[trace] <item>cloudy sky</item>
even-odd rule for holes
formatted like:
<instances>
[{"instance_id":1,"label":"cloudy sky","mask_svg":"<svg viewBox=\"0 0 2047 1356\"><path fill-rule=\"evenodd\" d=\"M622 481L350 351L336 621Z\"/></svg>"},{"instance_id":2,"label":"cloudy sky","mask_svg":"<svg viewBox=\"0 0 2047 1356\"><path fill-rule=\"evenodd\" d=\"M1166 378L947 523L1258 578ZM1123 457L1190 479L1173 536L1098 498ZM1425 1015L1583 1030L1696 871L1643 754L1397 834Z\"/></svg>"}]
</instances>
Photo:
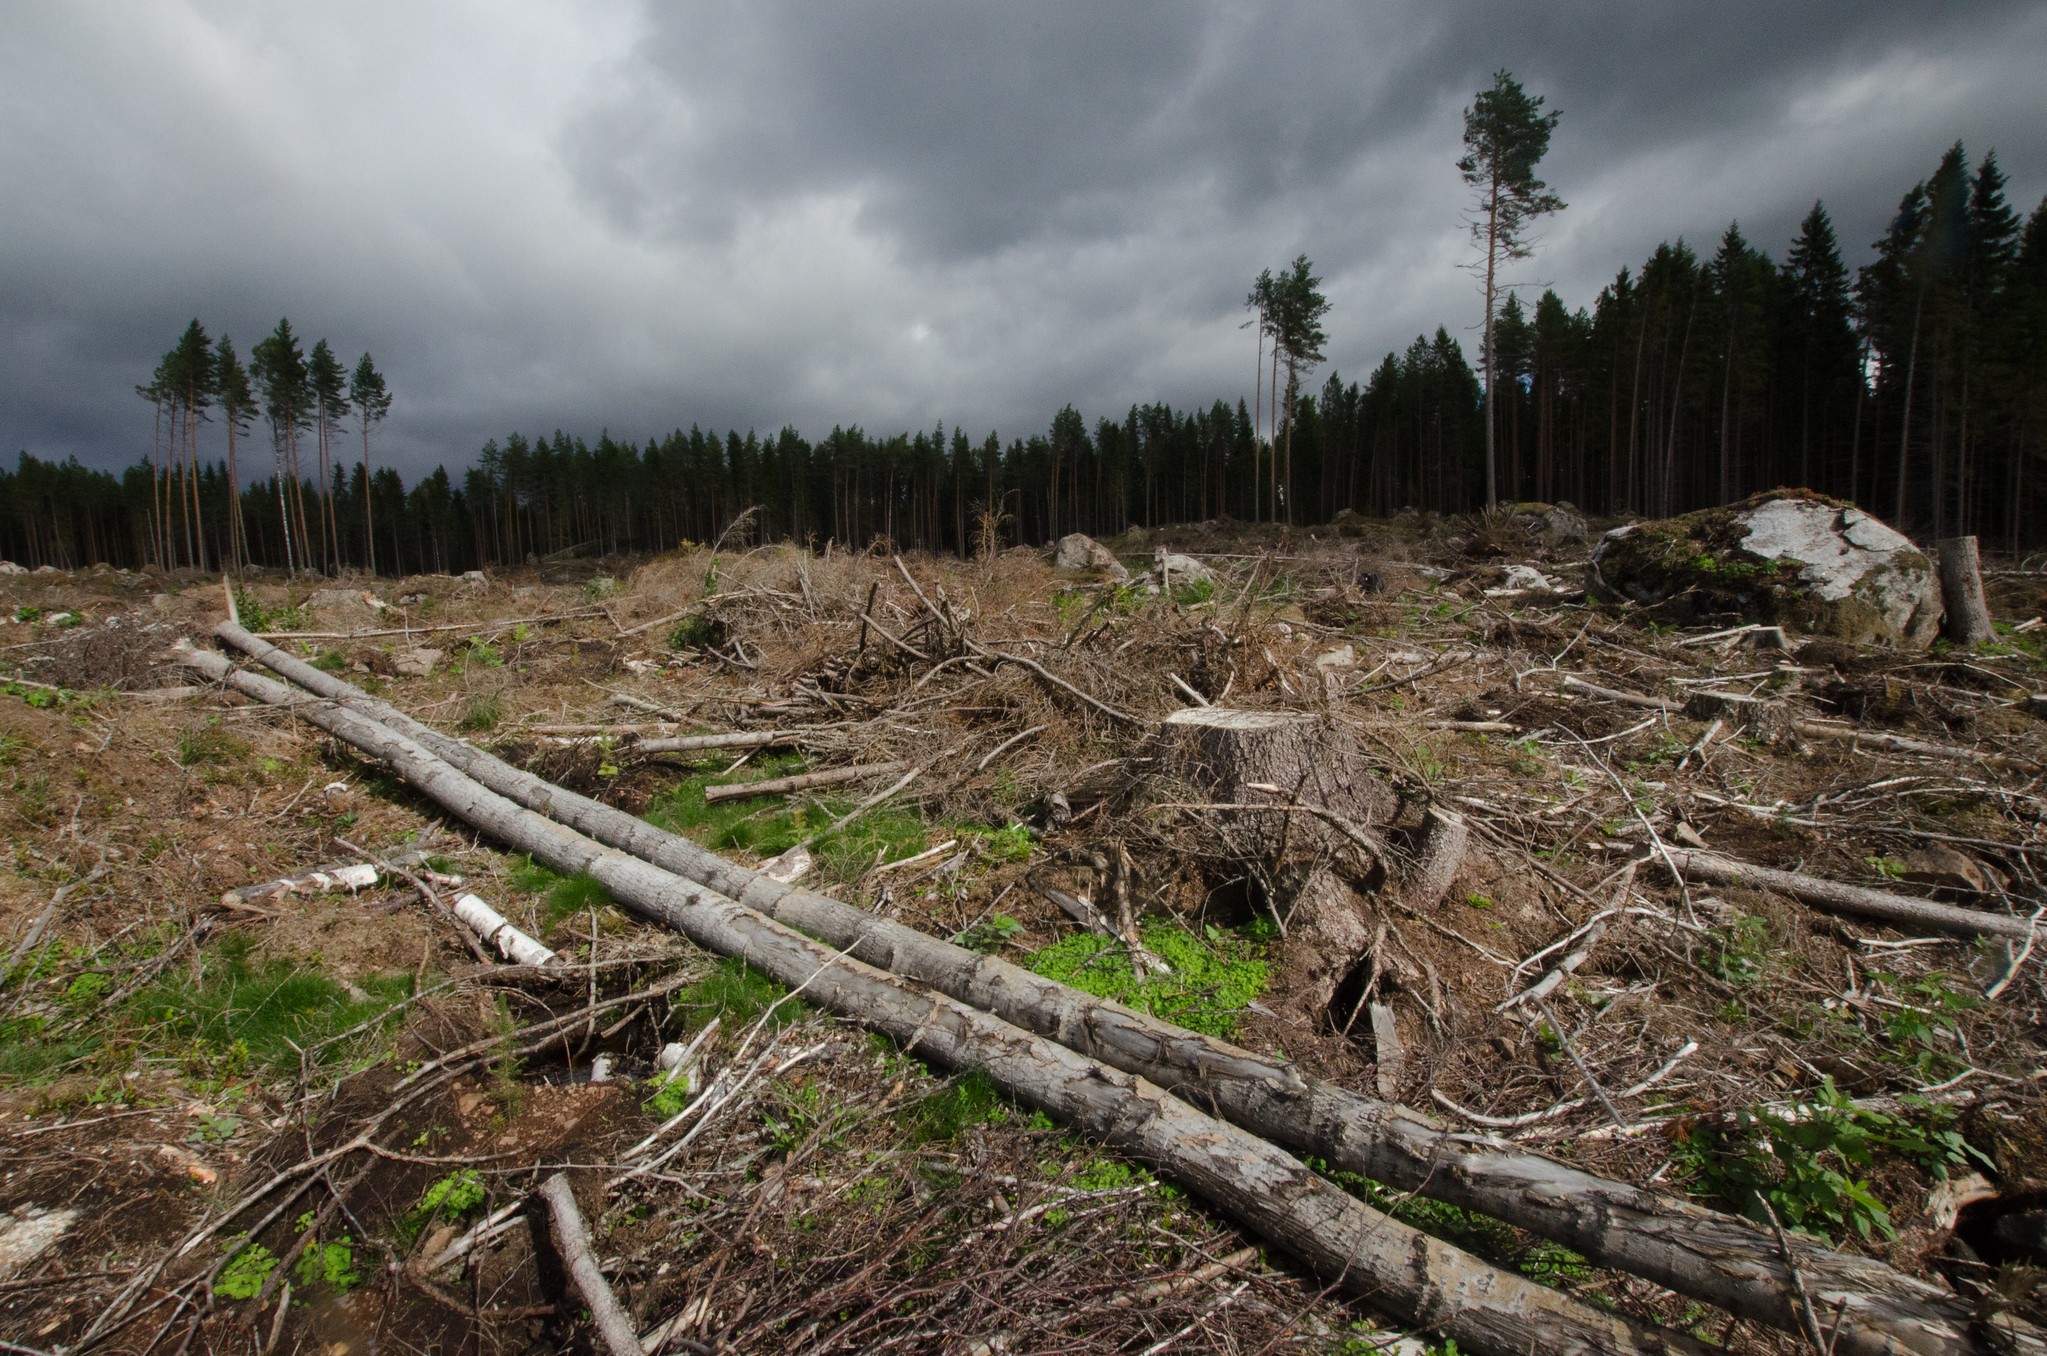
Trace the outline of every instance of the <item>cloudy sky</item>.
<instances>
[{"instance_id":1,"label":"cloudy sky","mask_svg":"<svg viewBox=\"0 0 2047 1356\"><path fill-rule=\"evenodd\" d=\"M1305 251L1327 281L1331 361L1348 377L1440 323L1470 345L1479 310L1460 221L1462 109L1503 65L1564 113L1543 176L1569 202L1518 279L1585 305L1616 270L1680 234L1709 251L1730 220L1779 255L1812 200L1823 197L1856 264L1905 190L1959 137L1974 159L1994 147L2022 212L2047 190L2047 8L2032 0L1518 3L841 3L447 0L317 6L177 0L23 0L0 11L0 448L118 468L147 452L151 413L132 392L192 316L245 349L284 316L345 358L371 350L397 396L377 454L408 472L466 462L485 438L514 429L644 438L678 426L898 430L943 422L1010 437L1041 430L1067 400L1092 418L1161 398L1182 406L1249 394L1254 355L1241 304L1253 275Z\"/></svg>"}]
</instances>

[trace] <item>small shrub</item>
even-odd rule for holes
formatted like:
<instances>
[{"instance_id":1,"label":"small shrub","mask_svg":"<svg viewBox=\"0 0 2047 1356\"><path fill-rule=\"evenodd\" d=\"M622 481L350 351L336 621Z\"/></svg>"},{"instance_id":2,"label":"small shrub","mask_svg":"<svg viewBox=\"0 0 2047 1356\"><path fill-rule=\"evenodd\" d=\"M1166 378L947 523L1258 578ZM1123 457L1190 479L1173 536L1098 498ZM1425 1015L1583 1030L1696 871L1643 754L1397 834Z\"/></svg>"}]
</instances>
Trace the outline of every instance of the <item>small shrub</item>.
<instances>
[{"instance_id":1,"label":"small shrub","mask_svg":"<svg viewBox=\"0 0 2047 1356\"><path fill-rule=\"evenodd\" d=\"M914 1110L910 1138L918 1144L953 1140L971 1126L979 1124L1006 1124L1010 1117L1010 1104L990 1077L983 1071L975 1070L950 1081L947 1086L925 1098Z\"/></svg>"},{"instance_id":2,"label":"small shrub","mask_svg":"<svg viewBox=\"0 0 2047 1356\"><path fill-rule=\"evenodd\" d=\"M1023 930L1023 924L1005 915L997 915L991 919L978 923L954 936L952 940L956 944L984 954L992 954L999 951L1017 934Z\"/></svg>"},{"instance_id":3,"label":"small shrub","mask_svg":"<svg viewBox=\"0 0 2047 1356\"><path fill-rule=\"evenodd\" d=\"M500 695L494 694L475 694L468 699L459 725L462 730L474 733L490 732L501 722L503 715L503 703Z\"/></svg>"},{"instance_id":4,"label":"small shrub","mask_svg":"<svg viewBox=\"0 0 2047 1356\"><path fill-rule=\"evenodd\" d=\"M479 637L471 637L465 644L459 657L464 664L490 668L501 667L504 661L499 651Z\"/></svg>"},{"instance_id":5,"label":"small shrub","mask_svg":"<svg viewBox=\"0 0 2047 1356\"><path fill-rule=\"evenodd\" d=\"M246 755L249 751L248 745L222 727L218 719L209 719L204 726L180 732L177 748L177 760L181 766L223 763Z\"/></svg>"},{"instance_id":6,"label":"small shrub","mask_svg":"<svg viewBox=\"0 0 2047 1356\"><path fill-rule=\"evenodd\" d=\"M670 1009L681 1017L691 1029L699 1029L714 1017L720 1018L726 1031L749 1026L773 1009L770 1025L778 1028L793 1024L809 1011L801 999L782 1001L788 993L786 987L735 958L722 958L716 968L702 980L677 990Z\"/></svg>"},{"instance_id":7,"label":"small shrub","mask_svg":"<svg viewBox=\"0 0 2047 1356\"><path fill-rule=\"evenodd\" d=\"M1769 933L1765 920L1741 914L1727 926L1712 929L1706 949L1698 956L1699 964L1706 972L1730 984L1746 984L1754 981L1763 973L1769 950Z\"/></svg>"},{"instance_id":8,"label":"small shrub","mask_svg":"<svg viewBox=\"0 0 2047 1356\"><path fill-rule=\"evenodd\" d=\"M333 1242L310 1244L301 1254L293 1272L294 1281L302 1287L325 1285L337 1294L345 1295L359 1284L362 1278L355 1268L354 1246L350 1238L344 1235Z\"/></svg>"},{"instance_id":9,"label":"small shrub","mask_svg":"<svg viewBox=\"0 0 2047 1356\"><path fill-rule=\"evenodd\" d=\"M448 1220L459 1219L481 1206L486 1198L486 1189L475 1169L461 1169L432 1183L423 1194L416 1211L422 1215Z\"/></svg>"}]
</instances>

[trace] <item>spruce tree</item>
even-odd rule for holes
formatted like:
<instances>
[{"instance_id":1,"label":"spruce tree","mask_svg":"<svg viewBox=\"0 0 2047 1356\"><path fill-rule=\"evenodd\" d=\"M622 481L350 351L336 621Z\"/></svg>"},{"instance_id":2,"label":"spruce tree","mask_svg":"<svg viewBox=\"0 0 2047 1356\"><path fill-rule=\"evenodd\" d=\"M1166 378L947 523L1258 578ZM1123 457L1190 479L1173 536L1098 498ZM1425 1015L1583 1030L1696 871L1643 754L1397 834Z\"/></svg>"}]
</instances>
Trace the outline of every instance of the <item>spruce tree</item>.
<instances>
[{"instance_id":1,"label":"spruce tree","mask_svg":"<svg viewBox=\"0 0 2047 1356\"><path fill-rule=\"evenodd\" d=\"M298 456L298 434L308 427L313 402L304 354L287 318L281 320L275 330L251 349L255 376L263 395L266 414L271 425L286 566L288 571L312 565L307 545L306 518Z\"/></svg>"},{"instance_id":2,"label":"spruce tree","mask_svg":"<svg viewBox=\"0 0 2047 1356\"><path fill-rule=\"evenodd\" d=\"M312 397L322 511L323 555L336 573L341 567L340 541L334 503L339 470L333 459L333 437L339 420L348 413L347 374L323 337L316 342L308 360L307 371L308 386Z\"/></svg>"},{"instance_id":3,"label":"spruce tree","mask_svg":"<svg viewBox=\"0 0 2047 1356\"><path fill-rule=\"evenodd\" d=\"M1498 501L1493 406L1494 375L1490 358L1499 268L1505 262L1531 257L1532 249L1526 234L1531 219L1563 209L1566 203L1535 176L1535 169L1547 151L1551 134L1560 118L1560 111L1542 112L1544 98L1529 95L1507 70L1496 71L1492 88L1481 92L1465 113L1465 156L1456 163L1466 183L1476 191L1468 227L1484 253L1478 268L1483 278L1484 317L1481 356L1484 370L1486 499L1489 506Z\"/></svg>"},{"instance_id":4,"label":"spruce tree","mask_svg":"<svg viewBox=\"0 0 2047 1356\"><path fill-rule=\"evenodd\" d=\"M215 373L218 397L226 429L228 446L227 459L229 498L229 560L237 571L249 563L250 556L242 516L241 486L237 457L237 435L247 432L248 422L256 407L248 373L237 354L229 335L223 334L215 346Z\"/></svg>"},{"instance_id":5,"label":"spruce tree","mask_svg":"<svg viewBox=\"0 0 2047 1356\"><path fill-rule=\"evenodd\" d=\"M369 352L364 352L354 370L349 387L349 396L354 406L363 440L363 472L366 483L370 483L370 434L372 427L388 415L392 399L383 376L376 368ZM364 495L366 558L369 571L374 575L377 569L370 494Z\"/></svg>"}]
</instances>

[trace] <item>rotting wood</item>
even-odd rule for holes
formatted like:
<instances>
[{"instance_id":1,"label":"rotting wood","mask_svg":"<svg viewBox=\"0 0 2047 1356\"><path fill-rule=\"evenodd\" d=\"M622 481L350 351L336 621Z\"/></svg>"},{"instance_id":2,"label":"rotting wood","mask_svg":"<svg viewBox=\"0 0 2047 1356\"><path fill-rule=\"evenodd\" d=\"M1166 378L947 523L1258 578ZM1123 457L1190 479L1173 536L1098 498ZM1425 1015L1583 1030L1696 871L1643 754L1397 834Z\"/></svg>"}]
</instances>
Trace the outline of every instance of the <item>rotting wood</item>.
<instances>
[{"instance_id":1,"label":"rotting wood","mask_svg":"<svg viewBox=\"0 0 2047 1356\"><path fill-rule=\"evenodd\" d=\"M352 894L376 886L380 879L379 867L367 862L331 865L302 871L263 883L230 889L221 895L220 902L224 907L235 908L276 901L293 894L316 894L344 890Z\"/></svg>"},{"instance_id":2,"label":"rotting wood","mask_svg":"<svg viewBox=\"0 0 2047 1356\"><path fill-rule=\"evenodd\" d=\"M643 1356L637 1328L605 1279L591 1248L591 1240L566 1173L558 1172L543 1182L538 1193L549 1208L550 1232L562 1263L591 1313L593 1321L610 1356Z\"/></svg>"},{"instance_id":3,"label":"rotting wood","mask_svg":"<svg viewBox=\"0 0 2047 1356\"><path fill-rule=\"evenodd\" d=\"M1940 903L1745 863L1718 854L1666 846L1652 859L1665 861L1684 878L1718 884L1762 889L1794 898L1830 912L1877 919L1907 928L1929 929L1955 935L2025 938L2034 930L2029 919Z\"/></svg>"},{"instance_id":4,"label":"rotting wood","mask_svg":"<svg viewBox=\"0 0 2047 1356\"><path fill-rule=\"evenodd\" d=\"M1373 1001L1369 1006L1376 1064L1375 1085L1381 1097L1390 1102L1398 1100L1404 1068L1404 1050L1398 1035L1394 1012L1389 1005Z\"/></svg>"},{"instance_id":5,"label":"rotting wood","mask_svg":"<svg viewBox=\"0 0 2047 1356\"><path fill-rule=\"evenodd\" d=\"M563 873L588 874L628 906L721 954L734 955L827 1009L852 1018L944 1067L981 1069L1005 1092L1163 1170L1347 1291L1406 1321L1436 1331L1479 1353L1709 1352L1710 1348L1683 1334L1633 1323L1496 1268L1374 1210L1257 1135L1201 1111L1150 1082L1028 1033L979 1008L932 993L811 939L709 889L598 843L488 790L401 733L336 702L304 697L281 685L187 649L183 660L264 702L291 706L300 717L389 765L399 777L452 813Z\"/></svg>"},{"instance_id":6,"label":"rotting wood","mask_svg":"<svg viewBox=\"0 0 2047 1356\"><path fill-rule=\"evenodd\" d=\"M564 790L449 736L229 625L219 637L313 691L402 731L491 789L829 942L847 953L990 1011L1121 1069L1152 1079L1250 1129L1333 1166L1504 1220L1570 1247L1598 1264L1623 1269L1777 1328L1797 1329L1791 1282L1773 1239L1746 1220L1579 1170L1489 1137L1444 1132L1408 1110L1327 1083L1290 1066L1054 983L995 956L982 956L820 894L782 884L606 805ZM1801 1271L1829 1307L1842 1307L1838 1352L1862 1356L1904 1352L1958 1355L1987 1351L1971 1307L1950 1293L1871 1259L1838 1253L1802 1236L1792 1240ZM2047 1342L2016 1320L1997 1320L2016 1350L2047 1353ZM191 661L217 680L230 671L225 659L195 652Z\"/></svg>"},{"instance_id":7,"label":"rotting wood","mask_svg":"<svg viewBox=\"0 0 2047 1356\"><path fill-rule=\"evenodd\" d=\"M1995 638L1982 581L1978 540L1973 534L1940 540L1937 544L1938 570L1945 611L1942 634L1951 644L1972 649Z\"/></svg>"},{"instance_id":8,"label":"rotting wood","mask_svg":"<svg viewBox=\"0 0 2047 1356\"><path fill-rule=\"evenodd\" d=\"M759 796L784 795L810 789L867 780L901 770L902 763L889 762L837 768L759 781L708 786L703 793L707 804Z\"/></svg>"}]
</instances>

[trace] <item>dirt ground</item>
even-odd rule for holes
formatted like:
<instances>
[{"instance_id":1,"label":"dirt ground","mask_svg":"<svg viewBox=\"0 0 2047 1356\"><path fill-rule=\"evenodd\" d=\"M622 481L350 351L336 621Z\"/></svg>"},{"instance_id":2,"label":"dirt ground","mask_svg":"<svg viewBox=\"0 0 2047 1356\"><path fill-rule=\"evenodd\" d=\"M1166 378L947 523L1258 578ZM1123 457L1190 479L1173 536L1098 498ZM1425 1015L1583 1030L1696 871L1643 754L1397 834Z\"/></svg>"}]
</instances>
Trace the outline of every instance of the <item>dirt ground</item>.
<instances>
[{"instance_id":1,"label":"dirt ground","mask_svg":"<svg viewBox=\"0 0 2047 1356\"><path fill-rule=\"evenodd\" d=\"M1910 655L1729 626L1679 629L1583 598L1584 545L1548 547L1506 518L1409 517L1327 531L1201 524L1107 542L1136 571L1170 548L1214 573L1147 592L1016 549L968 561L737 544L654 559L561 562L500 578L242 582L243 622L429 723L751 864L814 837L813 888L1289 1059L1321 1075L1604 1174L1794 1225L2038 1319L2047 1249L2047 1107L2042 1091L2043 947L1883 927L1760 890L1680 884L1657 860L1662 845L2027 918L2043 909L2047 577L1992 570L1993 645ZM371 1353L592 1350L593 1333L530 1196L541 1177L569 1170L613 1287L662 1351L1375 1351L1400 1335L1149 1171L1072 1135L973 1076L948 1077L490 842L291 714L228 695L165 660L180 636L203 645L228 606L221 580L101 571L0 577L0 814L9 869L0 873L0 1335L17 1350ZM1284 930L1295 886L1332 852L1328 833L1277 834L1174 767L1158 721L1193 704L1312 713L1393 797L1379 861L1337 864L1374 943L1322 1001ZM1552 1285L1748 1352L1797 1344L1487 1220L1357 1179L1345 1183L1403 1219ZM1393 883L1432 805L1463 816L1471 847L1442 901L1406 901ZM574 963L554 976L500 966L444 907L471 890ZM1122 890L1175 975L1142 987L1123 942L1088 934L1055 900ZM371 889L222 903L223 892L368 854L412 864ZM717 784L883 763L889 769L828 789L706 803ZM637 752L639 737L746 730L786 732L774 748L709 755ZM717 1023L697 1046L698 1094L663 1086L655 1055ZM1825 721L1964 751L1927 755L1800 728ZM1506 565L1535 565L1558 589L1507 590ZM1541 1001L1516 998L1567 955L1584 952ZM1401 1057L1373 1037L1370 1003L1391 1009ZM1675 705L1594 696L1565 679Z\"/></svg>"}]
</instances>

